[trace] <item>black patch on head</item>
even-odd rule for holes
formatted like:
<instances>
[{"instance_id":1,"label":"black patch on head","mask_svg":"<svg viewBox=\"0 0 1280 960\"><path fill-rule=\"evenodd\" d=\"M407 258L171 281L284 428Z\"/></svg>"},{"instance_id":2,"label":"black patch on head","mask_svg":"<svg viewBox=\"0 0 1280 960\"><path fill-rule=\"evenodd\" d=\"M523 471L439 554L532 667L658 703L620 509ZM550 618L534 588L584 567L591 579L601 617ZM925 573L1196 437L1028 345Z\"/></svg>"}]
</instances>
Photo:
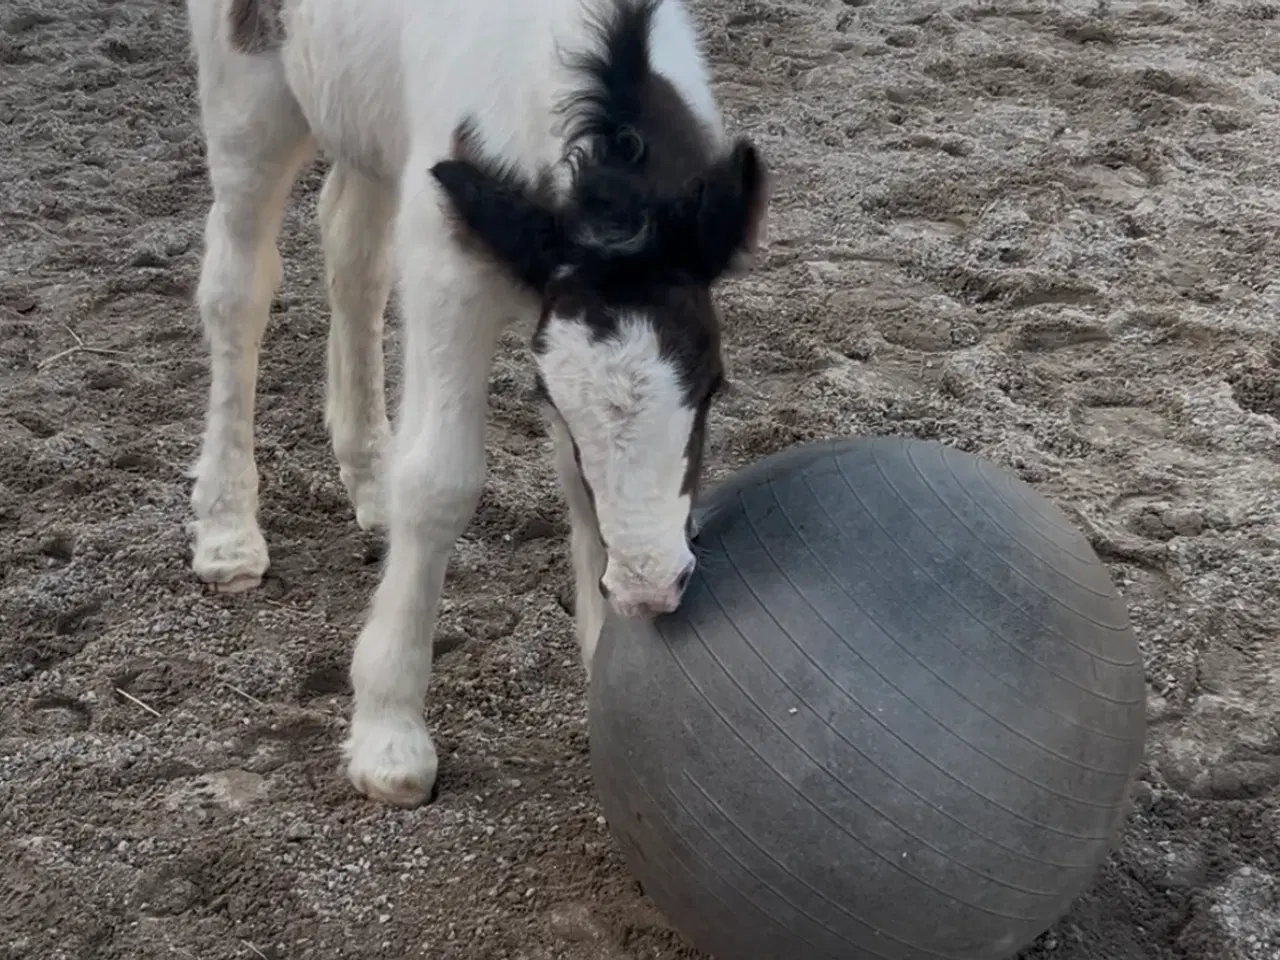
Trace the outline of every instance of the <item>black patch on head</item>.
<instances>
[{"instance_id":1,"label":"black patch on head","mask_svg":"<svg viewBox=\"0 0 1280 960\"><path fill-rule=\"evenodd\" d=\"M452 158L435 164L431 172L443 190L460 239L496 262L511 278L540 297L543 313L533 340L534 352L543 352L545 324L552 314L579 319L600 339L612 335L623 314L643 314L653 322L662 351L682 374L688 404L699 413L690 446L689 492L696 486L708 403L722 374L719 323L709 290L740 256L754 250L769 194L766 168L753 145L742 139L724 152L668 80L649 68L650 27L662 0L619 0L591 24L597 40L595 49L570 55L566 64L582 78L581 86L561 105L569 129L565 157L572 176L567 194L556 197L547 174L534 181L513 166L483 152L476 126L469 120L458 128Z\"/></svg>"}]
</instances>

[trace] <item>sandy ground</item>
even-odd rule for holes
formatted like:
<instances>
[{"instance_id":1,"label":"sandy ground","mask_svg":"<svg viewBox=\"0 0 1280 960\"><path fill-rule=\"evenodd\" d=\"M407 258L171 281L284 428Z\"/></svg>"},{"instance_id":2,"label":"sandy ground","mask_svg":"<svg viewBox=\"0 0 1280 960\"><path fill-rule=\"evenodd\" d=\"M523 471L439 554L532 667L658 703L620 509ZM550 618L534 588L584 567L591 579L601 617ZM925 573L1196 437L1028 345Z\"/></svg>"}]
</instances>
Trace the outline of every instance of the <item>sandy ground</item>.
<instances>
[{"instance_id":1,"label":"sandy ground","mask_svg":"<svg viewBox=\"0 0 1280 960\"><path fill-rule=\"evenodd\" d=\"M443 751L442 794L431 808L393 812L357 797L338 774L336 750L348 712L347 654L377 575L378 544L357 530L329 450L321 412L326 312L313 216L321 166L306 174L282 241L288 270L264 352L259 423L262 517L274 564L262 590L231 598L206 597L188 570L187 477L202 426L207 364L192 299L207 197L183 7L177 0L0 0L0 954L9 959L430 957L463 960L633 960L695 956L638 892L599 818L587 767L583 686L568 614L565 524L542 429L526 396L532 374L520 335L511 334L494 375L489 488L448 581L429 718ZM1149 665L1151 738L1131 821L1095 889L1025 956L1039 960L1274 960L1280 956L1280 197L1280 8L1270 3L695 0L728 114L763 145L780 177L766 262L723 290L733 388L713 419L713 474L803 439L857 432L937 437L1010 466L1079 518L1127 595Z\"/></svg>"}]
</instances>

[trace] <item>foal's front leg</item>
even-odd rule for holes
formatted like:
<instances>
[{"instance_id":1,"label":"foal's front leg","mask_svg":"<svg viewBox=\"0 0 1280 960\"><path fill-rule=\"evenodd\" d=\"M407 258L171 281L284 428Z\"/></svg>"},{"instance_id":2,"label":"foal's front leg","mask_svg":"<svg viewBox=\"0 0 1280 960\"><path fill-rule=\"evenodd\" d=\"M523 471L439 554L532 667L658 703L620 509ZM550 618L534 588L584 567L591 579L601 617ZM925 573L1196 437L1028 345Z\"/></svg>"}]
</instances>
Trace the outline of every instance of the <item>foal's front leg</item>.
<instances>
[{"instance_id":1,"label":"foal's front leg","mask_svg":"<svg viewBox=\"0 0 1280 960\"><path fill-rule=\"evenodd\" d=\"M594 654L606 613L605 599L601 593L599 584L606 568L607 556L600 534L595 510L575 457L572 440L563 422L558 416L553 416L551 423L558 477L568 505L571 533L571 554L575 587L575 625L584 667L589 681Z\"/></svg>"},{"instance_id":2,"label":"foal's front leg","mask_svg":"<svg viewBox=\"0 0 1280 960\"><path fill-rule=\"evenodd\" d=\"M423 198L403 211L396 232L404 311L404 389L387 475L388 553L385 567L352 659L354 711L345 748L348 775L356 788L373 799L402 806L414 806L431 796L437 773L437 755L422 715L432 669L432 641L447 564L453 546L474 513L484 482L488 378L501 326L510 312L506 286L484 263L461 252L446 226L430 185L408 184L402 196Z\"/></svg>"}]
</instances>

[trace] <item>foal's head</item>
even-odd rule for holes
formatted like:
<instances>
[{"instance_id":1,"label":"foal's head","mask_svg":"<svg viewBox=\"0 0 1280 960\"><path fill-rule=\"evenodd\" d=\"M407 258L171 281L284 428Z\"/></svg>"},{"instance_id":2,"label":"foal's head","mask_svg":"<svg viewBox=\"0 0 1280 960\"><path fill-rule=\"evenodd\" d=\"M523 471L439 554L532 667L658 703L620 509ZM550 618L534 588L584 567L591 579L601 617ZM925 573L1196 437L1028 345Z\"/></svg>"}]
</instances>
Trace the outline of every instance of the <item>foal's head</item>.
<instances>
[{"instance_id":1,"label":"foal's head","mask_svg":"<svg viewBox=\"0 0 1280 960\"><path fill-rule=\"evenodd\" d=\"M755 246L768 198L765 168L752 144L742 140L725 150L710 137L669 82L648 68L648 29L655 3L620 4L615 20L602 26L603 52L580 57L583 88L566 106L573 122L568 161L573 174L567 191L555 192L548 178L535 184L481 150L469 123L460 128L454 157L432 168L464 236L541 299L541 316L533 342L539 388L553 423L570 438L608 557L600 588L623 617L666 612L676 608L695 564L689 542L691 509L699 478L708 409L723 379L719 319L710 292L714 283Z\"/></svg>"}]
</instances>

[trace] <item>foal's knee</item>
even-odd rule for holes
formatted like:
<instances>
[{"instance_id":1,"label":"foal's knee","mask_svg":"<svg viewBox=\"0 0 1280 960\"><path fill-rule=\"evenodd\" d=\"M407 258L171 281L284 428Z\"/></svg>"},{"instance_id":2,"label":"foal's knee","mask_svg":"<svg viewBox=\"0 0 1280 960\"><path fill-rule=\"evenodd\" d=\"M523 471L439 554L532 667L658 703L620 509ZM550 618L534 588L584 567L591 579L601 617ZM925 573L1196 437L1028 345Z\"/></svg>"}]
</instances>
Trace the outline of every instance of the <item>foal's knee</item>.
<instances>
[{"instance_id":1,"label":"foal's knee","mask_svg":"<svg viewBox=\"0 0 1280 960\"><path fill-rule=\"evenodd\" d=\"M432 438L429 432L400 446L393 458L388 476L391 518L394 525L434 539L453 541L462 534L478 506L484 483L484 449L466 449L452 437L453 442L441 443L439 437Z\"/></svg>"}]
</instances>

